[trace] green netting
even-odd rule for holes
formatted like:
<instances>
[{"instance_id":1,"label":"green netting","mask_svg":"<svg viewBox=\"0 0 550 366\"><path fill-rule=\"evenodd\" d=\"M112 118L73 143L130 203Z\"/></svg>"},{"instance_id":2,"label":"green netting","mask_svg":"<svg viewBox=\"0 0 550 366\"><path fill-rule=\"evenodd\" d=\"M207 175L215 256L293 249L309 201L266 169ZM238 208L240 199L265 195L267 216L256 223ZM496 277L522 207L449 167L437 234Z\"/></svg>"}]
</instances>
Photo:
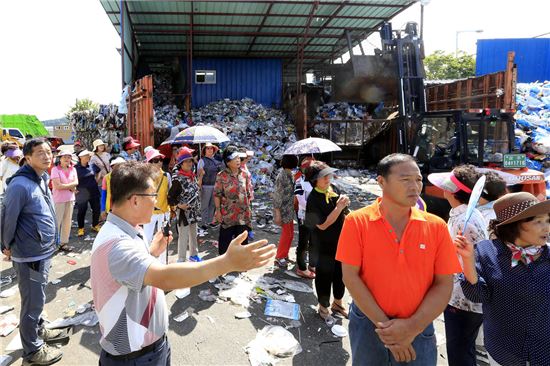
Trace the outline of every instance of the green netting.
<instances>
[{"instance_id":1,"label":"green netting","mask_svg":"<svg viewBox=\"0 0 550 366\"><path fill-rule=\"evenodd\" d=\"M17 128L25 135L29 134L35 137L44 136L48 136L48 133L46 129L43 124L39 121L37 117L33 115L16 114L14 115L0 115L0 128Z\"/></svg>"}]
</instances>

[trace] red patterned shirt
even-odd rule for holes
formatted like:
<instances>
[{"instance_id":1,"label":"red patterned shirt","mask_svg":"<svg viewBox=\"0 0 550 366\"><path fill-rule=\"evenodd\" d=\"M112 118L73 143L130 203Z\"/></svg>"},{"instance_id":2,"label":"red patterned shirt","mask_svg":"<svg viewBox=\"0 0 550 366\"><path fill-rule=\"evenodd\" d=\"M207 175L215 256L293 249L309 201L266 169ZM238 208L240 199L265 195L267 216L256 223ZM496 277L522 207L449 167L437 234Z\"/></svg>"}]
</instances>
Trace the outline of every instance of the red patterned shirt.
<instances>
[{"instance_id":1,"label":"red patterned shirt","mask_svg":"<svg viewBox=\"0 0 550 366\"><path fill-rule=\"evenodd\" d=\"M226 228L237 225L245 225L251 227L250 188L250 182L247 174L241 170L236 174L232 174L227 168L217 174L214 190L214 196L220 198L221 204L220 208L222 216L222 227Z\"/></svg>"}]
</instances>

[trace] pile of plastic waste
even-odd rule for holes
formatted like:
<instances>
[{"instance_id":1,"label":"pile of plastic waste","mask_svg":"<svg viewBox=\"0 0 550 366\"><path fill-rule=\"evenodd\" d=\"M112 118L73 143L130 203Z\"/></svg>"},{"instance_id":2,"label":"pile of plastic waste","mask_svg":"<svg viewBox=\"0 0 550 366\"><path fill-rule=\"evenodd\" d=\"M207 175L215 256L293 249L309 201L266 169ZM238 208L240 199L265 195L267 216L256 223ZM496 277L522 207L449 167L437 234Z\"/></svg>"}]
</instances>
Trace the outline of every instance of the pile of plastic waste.
<instances>
[{"instance_id":1,"label":"pile of plastic waste","mask_svg":"<svg viewBox=\"0 0 550 366\"><path fill-rule=\"evenodd\" d=\"M100 138L108 145L114 148L119 148L121 140L124 138L126 126L126 115L118 113L118 106L113 104L107 105L100 105L98 110L75 111L69 117L72 129L75 135L74 141L79 141L88 149L92 149L92 142L96 139Z\"/></svg>"},{"instance_id":2,"label":"pile of plastic waste","mask_svg":"<svg viewBox=\"0 0 550 366\"><path fill-rule=\"evenodd\" d=\"M515 137L516 135L516 146L520 148L521 152L526 154L529 168L541 171L550 168L550 80L545 82L523 83L517 84L516 95L517 113L515 114L516 124Z\"/></svg>"},{"instance_id":3,"label":"pile of plastic waste","mask_svg":"<svg viewBox=\"0 0 550 366\"><path fill-rule=\"evenodd\" d=\"M285 149L296 140L294 125L287 118L282 111L265 107L249 98L245 98L241 100L232 100L226 99L211 103L201 108L192 110L192 120L195 125L210 125L224 132L230 139L231 144L254 151L254 157L247 165L252 175L252 179L255 186L255 194L271 193L273 189L273 182L277 172L276 161L280 159Z\"/></svg>"},{"instance_id":4,"label":"pile of plastic waste","mask_svg":"<svg viewBox=\"0 0 550 366\"><path fill-rule=\"evenodd\" d=\"M313 131L312 135L319 137L326 138L338 144L348 144L361 145L366 141L374 137L379 133L385 130L390 124L377 121L372 121L366 126L361 123L347 122L330 122L330 129L328 123L318 123L324 121L363 121L371 118L368 113L365 104L354 104L342 102L336 103L328 103L319 107L318 113L314 119Z\"/></svg>"},{"instance_id":5,"label":"pile of plastic waste","mask_svg":"<svg viewBox=\"0 0 550 366\"><path fill-rule=\"evenodd\" d=\"M158 71L153 74L153 85L154 89L153 98L154 120L154 128L155 146L157 146L170 135L170 131L173 126L178 124L179 121L186 120L186 113L180 110L176 104L176 96L174 91L172 74L169 72Z\"/></svg>"}]
</instances>

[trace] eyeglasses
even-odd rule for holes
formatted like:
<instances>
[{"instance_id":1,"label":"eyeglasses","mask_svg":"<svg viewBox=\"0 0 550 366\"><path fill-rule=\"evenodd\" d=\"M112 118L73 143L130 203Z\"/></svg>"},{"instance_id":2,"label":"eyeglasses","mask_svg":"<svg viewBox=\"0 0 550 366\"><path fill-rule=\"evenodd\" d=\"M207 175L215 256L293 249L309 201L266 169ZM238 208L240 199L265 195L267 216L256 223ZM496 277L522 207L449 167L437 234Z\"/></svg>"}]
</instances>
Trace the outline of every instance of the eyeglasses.
<instances>
[{"instance_id":1,"label":"eyeglasses","mask_svg":"<svg viewBox=\"0 0 550 366\"><path fill-rule=\"evenodd\" d=\"M161 162L163 161L159 158L154 158L156 159L152 159L148 162L151 163L155 164Z\"/></svg>"}]
</instances>

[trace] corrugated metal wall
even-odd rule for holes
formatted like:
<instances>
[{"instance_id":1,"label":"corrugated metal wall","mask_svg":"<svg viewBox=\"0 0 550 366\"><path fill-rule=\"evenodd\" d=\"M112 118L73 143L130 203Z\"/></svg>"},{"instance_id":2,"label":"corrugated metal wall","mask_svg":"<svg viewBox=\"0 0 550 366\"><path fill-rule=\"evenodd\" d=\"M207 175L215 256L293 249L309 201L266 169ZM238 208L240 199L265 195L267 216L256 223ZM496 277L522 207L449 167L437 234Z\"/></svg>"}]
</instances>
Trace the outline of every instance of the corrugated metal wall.
<instances>
[{"instance_id":1,"label":"corrugated metal wall","mask_svg":"<svg viewBox=\"0 0 550 366\"><path fill-rule=\"evenodd\" d=\"M192 107L199 107L224 98L237 99L248 97L265 106L280 108L282 97L282 61L278 59L252 59L210 58L206 59L198 58L193 60L193 66ZM216 70L216 84L196 84L194 80L195 70ZM181 59L182 68L186 67L185 59Z\"/></svg>"},{"instance_id":2,"label":"corrugated metal wall","mask_svg":"<svg viewBox=\"0 0 550 366\"><path fill-rule=\"evenodd\" d=\"M515 61L517 65L518 77L518 82L528 82L550 80L550 39L546 38L527 38L525 39L498 39L478 40L477 45L476 68L476 75L478 76L499 71L506 70L507 51L515 51Z\"/></svg>"}]
</instances>

